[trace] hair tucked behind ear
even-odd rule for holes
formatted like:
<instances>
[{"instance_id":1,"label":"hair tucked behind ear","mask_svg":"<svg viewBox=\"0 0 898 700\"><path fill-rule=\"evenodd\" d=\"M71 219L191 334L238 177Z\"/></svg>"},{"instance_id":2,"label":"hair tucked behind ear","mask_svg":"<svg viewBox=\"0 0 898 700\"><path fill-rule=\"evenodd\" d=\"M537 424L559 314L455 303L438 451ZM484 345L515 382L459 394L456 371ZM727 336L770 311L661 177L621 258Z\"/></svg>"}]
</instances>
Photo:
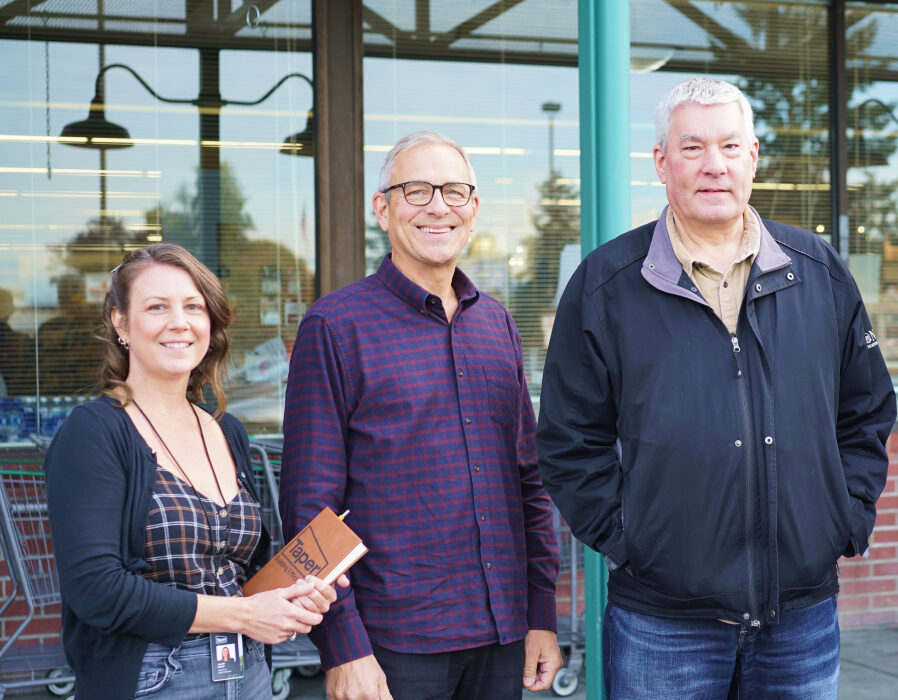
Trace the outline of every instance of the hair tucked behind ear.
<instances>
[{"instance_id":1,"label":"hair tucked behind ear","mask_svg":"<svg viewBox=\"0 0 898 700\"><path fill-rule=\"evenodd\" d=\"M217 403L216 419L224 413L227 401L224 385L227 379L226 369L229 353L228 327L232 320L232 312L220 281L211 271L183 247L169 243L159 243L126 254L121 264L113 270L110 285L105 298L103 314L103 327L98 336L105 344L104 357L100 374L100 389L103 394L116 399L124 406L132 401L132 393L126 382L129 370L129 351L119 343L119 335L112 321L112 310L117 310L127 318L130 310L130 296L134 281L140 272L152 264L168 265L185 271L191 278L204 299L210 319L210 343L208 353L191 373L188 382L187 398L193 401L201 400L204 387L209 384Z\"/></svg>"}]
</instances>

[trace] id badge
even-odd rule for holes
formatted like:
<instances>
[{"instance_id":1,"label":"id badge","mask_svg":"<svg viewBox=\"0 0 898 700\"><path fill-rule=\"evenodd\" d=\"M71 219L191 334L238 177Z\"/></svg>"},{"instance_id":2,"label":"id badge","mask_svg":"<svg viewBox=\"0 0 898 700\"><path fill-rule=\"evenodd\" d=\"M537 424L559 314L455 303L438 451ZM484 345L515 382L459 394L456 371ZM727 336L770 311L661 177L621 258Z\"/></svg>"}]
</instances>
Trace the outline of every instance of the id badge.
<instances>
[{"instance_id":1,"label":"id badge","mask_svg":"<svg viewBox=\"0 0 898 700\"><path fill-rule=\"evenodd\" d=\"M244 653L242 637L242 633L213 633L209 635L212 681L224 681L242 678L244 674Z\"/></svg>"}]
</instances>

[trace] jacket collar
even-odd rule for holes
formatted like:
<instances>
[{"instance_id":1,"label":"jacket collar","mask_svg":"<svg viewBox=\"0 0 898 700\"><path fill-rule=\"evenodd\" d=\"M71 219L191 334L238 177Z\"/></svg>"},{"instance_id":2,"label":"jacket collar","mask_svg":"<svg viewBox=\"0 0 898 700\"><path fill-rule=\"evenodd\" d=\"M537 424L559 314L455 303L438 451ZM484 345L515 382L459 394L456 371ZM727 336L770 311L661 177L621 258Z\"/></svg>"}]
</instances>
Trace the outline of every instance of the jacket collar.
<instances>
[{"instance_id":1,"label":"jacket collar","mask_svg":"<svg viewBox=\"0 0 898 700\"><path fill-rule=\"evenodd\" d=\"M679 288L683 269L673 250L666 222L668 206L666 206L655 225L650 246L642 267L642 275L655 286L670 290L670 286ZM746 214L757 217L761 230L759 250L754 263L760 274L789 265L792 259L784 252L765 226L763 221L754 208L749 205L746 209Z\"/></svg>"},{"instance_id":2,"label":"jacket collar","mask_svg":"<svg viewBox=\"0 0 898 700\"><path fill-rule=\"evenodd\" d=\"M784 267L792 263L792 259L787 255L775 240L766 227L763 221L754 208L749 205L752 214L757 217L761 227L761 240L759 252L755 262L759 270L762 274L766 272Z\"/></svg>"}]
</instances>

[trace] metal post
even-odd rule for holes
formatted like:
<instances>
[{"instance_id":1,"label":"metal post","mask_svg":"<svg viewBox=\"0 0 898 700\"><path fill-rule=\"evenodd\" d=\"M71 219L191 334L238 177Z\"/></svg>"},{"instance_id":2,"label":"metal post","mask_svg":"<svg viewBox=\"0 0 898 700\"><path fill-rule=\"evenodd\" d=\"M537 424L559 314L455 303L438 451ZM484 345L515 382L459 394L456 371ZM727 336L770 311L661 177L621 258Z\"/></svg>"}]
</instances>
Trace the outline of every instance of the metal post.
<instances>
[{"instance_id":1,"label":"metal post","mask_svg":"<svg viewBox=\"0 0 898 700\"><path fill-rule=\"evenodd\" d=\"M846 61L846 21L844 0L834 0L829 7L830 41L830 92L831 108L830 131L831 164L830 171L831 193L831 221L830 242L844 259L848 260L849 248L848 192L847 185L847 94L848 71Z\"/></svg>"},{"instance_id":2,"label":"metal post","mask_svg":"<svg viewBox=\"0 0 898 700\"><path fill-rule=\"evenodd\" d=\"M579 52L581 179L581 251L584 256L602 243L631 228L630 193L630 142L629 45L630 39L629 0L610 2L579 1ZM601 555L587 546L584 553L585 572L585 622L587 699L594 700L605 699L602 659L602 623L607 597L607 570Z\"/></svg>"},{"instance_id":3,"label":"metal post","mask_svg":"<svg viewBox=\"0 0 898 700\"><path fill-rule=\"evenodd\" d=\"M202 239L200 259L217 274L222 274L220 254L221 239L221 168L220 135L220 115L222 102L220 92L220 49L207 47L199 49L200 65L200 88L198 97L200 150L199 155L199 191L202 215L201 219Z\"/></svg>"},{"instance_id":4,"label":"metal post","mask_svg":"<svg viewBox=\"0 0 898 700\"><path fill-rule=\"evenodd\" d=\"M99 151L99 161L100 209L99 218L104 248L103 256L108 256L109 232L107 226L107 164L106 149L102 147ZM105 106L105 75L97 81L97 88L96 95L102 98L102 102ZM98 48L99 68L101 72L105 65L105 44L100 44ZM102 3L98 9L98 15L102 26ZM108 261L104 260L104 264Z\"/></svg>"},{"instance_id":5,"label":"metal post","mask_svg":"<svg viewBox=\"0 0 898 700\"><path fill-rule=\"evenodd\" d=\"M561 104L556 102L547 102L542 105L542 109L546 114L548 118L549 134L549 180L552 181L554 170L554 115L561 110Z\"/></svg>"}]
</instances>

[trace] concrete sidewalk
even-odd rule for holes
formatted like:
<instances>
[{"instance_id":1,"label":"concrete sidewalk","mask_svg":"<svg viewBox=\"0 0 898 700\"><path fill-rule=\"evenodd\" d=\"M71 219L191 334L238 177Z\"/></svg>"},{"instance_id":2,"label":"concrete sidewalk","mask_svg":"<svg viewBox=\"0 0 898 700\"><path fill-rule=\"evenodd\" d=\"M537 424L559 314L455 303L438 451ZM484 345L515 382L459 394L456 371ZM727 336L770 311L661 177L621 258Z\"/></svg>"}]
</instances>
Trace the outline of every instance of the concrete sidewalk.
<instances>
[{"instance_id":1,"label":"concrete sidewalk","mask_svg":"<svg viewBox=\"0 0 898 700\"><path fill-rule=\"evenodd\" d=\"M842 631L841 639L840 700L895 700L898 696L898 626L868 628ZM323 674L307 680L295 674L291 680L290 700L321 700L325 698ZM569 696L573 700L586 700L585 680L581 674L581 683L577 690ZM16 696L32 700L51 700L56 697L45 692ZM551 690L533 694L523 691L522 698L555 697Z\"/></svg>"},{"instance_id":2,"label":"concrete sidewalk","mask_svg":"<svg viewBox=\"0 0 898 700\"><path fill-rule=\"evenodd\" d=\"M840 700L894 700L898 695L898 627L888 626L843 631L841 635L841 647Z\"/></svg>"}]
</instances>

